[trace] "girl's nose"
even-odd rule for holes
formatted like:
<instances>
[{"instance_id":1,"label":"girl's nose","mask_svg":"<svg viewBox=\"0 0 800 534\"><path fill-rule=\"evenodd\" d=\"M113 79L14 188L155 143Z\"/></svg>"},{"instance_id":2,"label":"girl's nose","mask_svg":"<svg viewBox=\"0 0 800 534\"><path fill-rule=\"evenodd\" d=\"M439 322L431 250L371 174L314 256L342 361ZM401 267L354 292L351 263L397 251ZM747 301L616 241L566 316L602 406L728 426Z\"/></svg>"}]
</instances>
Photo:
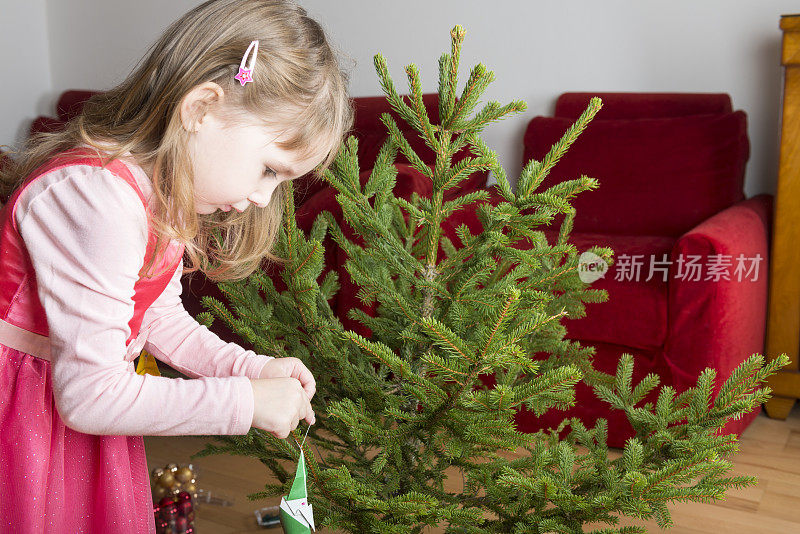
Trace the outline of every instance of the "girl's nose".
<instances>
[{"instance_id":1,"label":"girl's nose","mask_svg":"<svg viewBox=\"0 0 800 534\"><path fill-rule=\"evenodd\" d=\"M264 207L267 205L268 201L263 194L257 193L253 193L255 194L250 195L248 199L251 203L255 204L259 207Z\"/></svg>"},{"instance_id":2,"label":"girl's nose","mask_svg":"<svg viewBox=\"0 0 800 534\"><path fill-rule=\"evenodd\" d=\"M251 203L255 204L259 207L266 207L270 200L273 192L275 188L274 186L265 186L254 191L248 198Z\"/></svg>"}]
</instances>

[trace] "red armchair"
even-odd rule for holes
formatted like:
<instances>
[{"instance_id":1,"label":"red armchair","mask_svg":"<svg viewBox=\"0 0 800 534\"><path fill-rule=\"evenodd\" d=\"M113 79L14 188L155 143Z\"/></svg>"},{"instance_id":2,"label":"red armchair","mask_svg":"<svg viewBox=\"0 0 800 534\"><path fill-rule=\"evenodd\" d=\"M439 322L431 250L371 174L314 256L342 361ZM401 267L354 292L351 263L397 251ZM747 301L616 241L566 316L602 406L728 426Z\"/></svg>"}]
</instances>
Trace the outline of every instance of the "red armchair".
<instances>
[{"instance_id":1,"label":"red armchair","mask_svg":"<svg viewBox=\"0 0 800 534\"><path fill-rule=\"evenodd\" d=\"M592 287L606 289L610 297L607 303L587 305L587 317L566 322L569 337L596 348L595 366L612 374L622 353L631 353L635 359L635 380L653 371L661 376L663 385L673 386L680 392L694 385L700 372L709 366L717 371L717 388L746 357L764 351L767 289L767 257L772 196L762 195L745 200L743 192L744 171L749 152L745 113L732 110L728 94L637 94L599 94L605 105L546 180L543 187L584 174L599 179L599 189L581 194L574 203L577 213L571 242L582 252L592 245L609 246L615 253L615 264ZM530 121L524 139L524 160L541 159L585 108L592 93L566 93L558 99L554 117L536 117ZM601 417L609 419L609 444L620 447L633 432L622 414L613 412L586 387L579 384L576 407L566 413L552 411L540 419L523 410L517 421L527 431L555 425L566 416L579 416L588 424ZM757 414L758 410L725 426L725 433L741 432ZM555 240L556 228L546 232Z\"/></svg>"}]
</instances>

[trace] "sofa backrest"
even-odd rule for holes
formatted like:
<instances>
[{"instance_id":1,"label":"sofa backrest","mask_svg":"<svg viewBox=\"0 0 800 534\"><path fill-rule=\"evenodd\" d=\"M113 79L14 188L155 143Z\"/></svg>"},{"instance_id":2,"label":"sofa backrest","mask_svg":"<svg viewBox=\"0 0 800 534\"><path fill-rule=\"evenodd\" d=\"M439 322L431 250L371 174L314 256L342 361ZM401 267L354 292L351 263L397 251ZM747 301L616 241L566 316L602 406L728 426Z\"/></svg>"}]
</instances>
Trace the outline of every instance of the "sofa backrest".
<instances>
[{"instance_id":1,"label":"sofa backrest","mask_svg":"<svg viewBox=\"0 0 800 534\"><path fill-rule=\"evenodd\" d=\"M742 111L722 111L718 113L703 113L711 109L725 110L724 99L712 95L700 114L675 115L675 109L691 110L690 101L704 101L705 95L676 98L671 94L660 108L654 95L642 95L631 98L629 107L625 104L627 96L619 95L611 98L569 150L550 172L541 188L585 174L599 181L599 189L581 194L572 202L577 211L574 230L580 232L677 237L711 216L744 198L743 188L745 168L749 155L746 114ZM578 97L563 100L558 112L571 117L535 117L529 122L524 139L524 163L532 159L541 160L572 124L588 102L588 92ZM642 109L642 119L636 109Z\"/></svg>"},{"instance_id":2,"label":"sofa backrest","mask_svg":"<svg viewBox=\"0 0 800 534\"><path fill-rule=\"evenodd\" d=\"M576 119L587 107L591 98L596 96L603 100L603 106L596 118L604 120L615 119L630 119L683 117L692 115L720 114L733 112L730 95L723 93L641 93L619 92L602 93L568 92L558 96L554 116Z\"/></svg>"}]
</instances>

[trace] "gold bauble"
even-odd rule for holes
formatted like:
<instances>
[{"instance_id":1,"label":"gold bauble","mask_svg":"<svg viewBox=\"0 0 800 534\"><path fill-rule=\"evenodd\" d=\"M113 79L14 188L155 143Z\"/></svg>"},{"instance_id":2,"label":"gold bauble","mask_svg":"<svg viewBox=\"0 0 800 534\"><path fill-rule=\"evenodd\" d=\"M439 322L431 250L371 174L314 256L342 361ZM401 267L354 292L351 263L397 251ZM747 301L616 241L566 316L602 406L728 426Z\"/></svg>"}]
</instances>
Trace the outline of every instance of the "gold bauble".
<instances>
[{"instance_id":1,"label":"gold bauble","mask_svg":"<svg viewBox=\"0 0 800 534\"><path fill-rule=\"evenodd\" d=\"M153 488L152 493L154 501L154 502L158 502L164 497L167 495L167 491L164 487L160 486L157 486Z\"/></svg>"},{"instance_id":2,"label":"gold bauble","mask_svg":"<svg viewBox=\"0 0 800 534\"><path fill-rule=\"evenodd\" d=\"M196 486L193 480L191 482L183 486L182 490L192 495L194 495L196 491Z\"/></svg>"},{"instance_id":3,"label":"gold bauble","mask_svg":"<svg viewBox=\"0 0 800 534\"><path fill-rule=\"evenodd\" d=\"M164 472L164 469L160 468L154 468L152 471L151 475L154 479L158 479Z\"/></svg>"},{"instance_id":4,"label":"gold bauble","mask_svg":"<svg viewBox=\"0 0 800 534\"><path fill-rule=\"evenodd\" d=\"M171 488L175 483L175 478L171 472L167 471L158 479L158 484L167 489Z\"/></svg>"},{"instance_id":5,"label":"gold bauble","mask_svg":"<svg viewBox=\"0 0 800 534\"><path fill-rule=\"evenodd\" d=\"M178 469L175 475L178 481L183 482L188 482L194 477L192 470L188 466L183 466Z\"/></svg>"},{"instance_id":6,"label":"gold bauble","mask_svg":"<svg viewBox=\"0 0 800 534\"><path fill-rule=\"evenodd\" d=\"M174 474L178 469L178 468L177 464L173 463L171 463L166 466L166 470L170 471Z\"/></svg>"}]
</instances>

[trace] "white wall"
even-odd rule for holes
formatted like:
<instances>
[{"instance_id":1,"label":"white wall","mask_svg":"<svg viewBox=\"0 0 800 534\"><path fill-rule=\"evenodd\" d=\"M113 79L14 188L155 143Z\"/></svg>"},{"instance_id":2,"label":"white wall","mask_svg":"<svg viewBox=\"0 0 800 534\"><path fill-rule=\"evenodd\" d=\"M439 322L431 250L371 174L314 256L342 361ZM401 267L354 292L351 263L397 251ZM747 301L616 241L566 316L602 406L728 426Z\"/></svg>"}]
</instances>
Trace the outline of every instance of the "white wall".
<instances>
[{"instance_id":1,"label":"white wall","mask_svg":"<svg viewBox=\"0 0 800 534\"><path fill-rule=\"evenodd\" d=\"M46 0L0 0L0 48L3 52L2 56L3 70L0 77L0 145L16 146L16 142L26 136L30 123L35 116L45 113L49 113L53 99L47 26L46 21Z\"/></svg>"},{"instance_id":2,"label":"white wall","mask_svg":"<svg viewBox=\"0 0 800 534\"><path fill-rule=\"evenodd\" d=\"M565 91L671 91L731 93L735 107L747 111L752 149L746 185L748 195L775 190L781 84L779 15L799 10L795 0L752 0L733 3L725 0L602 0L543 1L421 0L390 1L380 0L299 0L326 27L332 39L352 61L352 96L381 94L371 59L378 50L386 56L397 87L406 88L403 66L414 61L421 69L424 91L435 91L438 79L437 62L441 53L449 49L449 30L457 23L468 29L461 62L463 82L471 66L480 61L494 71L497 79L484 96L489 100L523 99L530 105L527 112L487 128L484 139L496 149L512 180L521 167L521 139L526 122L535 115L550 114L557 95ZM194 0L142 0L135 2L116 0L47 0L53 91L71 88L109 88L129 71L169 22L200 1ZM52 94L37 87L39 99ZM14 104L21 109L27 104L20 99Z\"/></svg>"}]
</instances>

